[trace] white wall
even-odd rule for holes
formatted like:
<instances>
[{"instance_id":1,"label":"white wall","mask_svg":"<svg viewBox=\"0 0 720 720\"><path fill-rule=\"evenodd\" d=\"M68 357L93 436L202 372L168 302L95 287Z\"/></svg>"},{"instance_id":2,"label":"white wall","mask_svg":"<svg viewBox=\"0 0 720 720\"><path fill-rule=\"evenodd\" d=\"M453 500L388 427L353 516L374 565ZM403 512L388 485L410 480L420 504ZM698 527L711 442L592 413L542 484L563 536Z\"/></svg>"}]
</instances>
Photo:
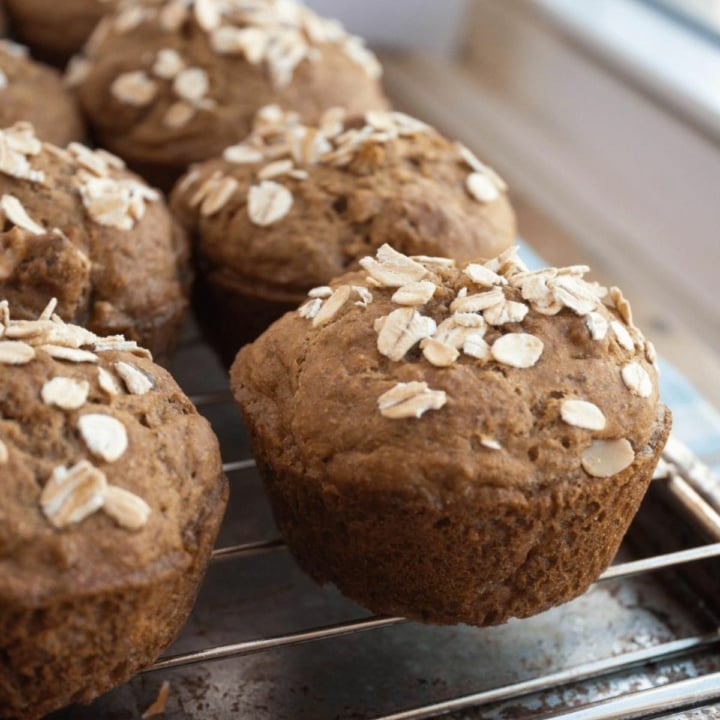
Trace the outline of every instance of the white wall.
<instances>
[{"instance_id":1,"label":"white wall","mask_svg":"<svg viewBox=\"0 0 720 720\"><path fill-rule=\"evenodd\" d=\"M372 44L388 47L418 49L444 55L450 54L456 46L461 34L464 13L471 0L305 0L306 4L324 16L339 18L349 30L364 37Z\"/></svg>"}]
</instances>

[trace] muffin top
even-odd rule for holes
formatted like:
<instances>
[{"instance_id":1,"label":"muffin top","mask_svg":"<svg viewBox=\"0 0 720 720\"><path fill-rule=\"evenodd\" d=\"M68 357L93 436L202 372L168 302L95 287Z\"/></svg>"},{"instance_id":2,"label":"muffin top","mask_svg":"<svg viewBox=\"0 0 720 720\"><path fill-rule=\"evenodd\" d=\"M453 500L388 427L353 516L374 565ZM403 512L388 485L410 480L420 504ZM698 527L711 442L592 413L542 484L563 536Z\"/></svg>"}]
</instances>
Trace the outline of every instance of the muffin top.
<instances>
[{"instance_id":1,"label":"muffin top","mask_svg":"<svg viewBox=\"0 0 720 720\"><path fill-rule=\"evenodd\" d=\"M276 105L260 110L252 133L243 143L226 148L222 157L194 167L176 186L171 203L179 218L195 234L204 270L250 282L256 287L278 288L295 297L357 265L358 260L387 241L407 254L440 254L462 259L493 256L510 246L515 236L515 222L504 181L464 146L449 141L428 125L399 112L370 111L362 118L347 119L342 109L327 110L318 126L302 125L296 113L283 113Z\"/></svg>"},{"instance_id":2,"label":"muffin top","mask_svg":"<svg viewBox=\"0 0 720 720\"><path fill-rule=\"evenodd\" d=\"M198 413L168 373L153 363L149 353L121 336L101 338L80 327L63 323L56 313L54 300L35 321L12 321L7 301L0 301L0 485L4 497L0 509L0 597L21 597L26 604L40 603L53 595L74 594L141 583L192 562L192 538L188 533L212 497L222 500L224 491L218 444L208 424Z\"/></svg>"},{"instance_id":3,"label":"muffin top","mask_svg":"<svg viewBox=\"0 0 720 720\"><path fill-rule=\"evenodd\" d=\"M159 193L125 170L123 162L111 154L72 142L65 150L37 139L31 125L22 123L0 132L0 210L4 222L0 237L0 296L9 299L17 316L30 319L43 309L50 297L57 296L60 316L85 325L99 334L126 332L139 340L153 335L153 326L159 318L175 314L187 304L179 275L187 264L187 242L172 219Z\"/></svg>"},{"instance_id":4,"label":"muffin top","mask_svg":"<svg viewBox=\"0 0 720 720\"><path fill-rule=\"evenodd\" d=\"M128 0L101 22L86 46L84 56L76 60L68 70L68 81L77 87L81 102L103 143L129 160L179 166L220 154L224 148L248 135L256 110L274 101L306 118L314 121L328 106L343 105L358 112L387 106L379 83L380 64L359 38L347 34L339 23L324 19L293 0Z\"/></svg>"},{"instance_id":5,"label":"muffin top","mask_svg":"<svg viewBox=\"0 0 720 720\"><path fill-rule=\"evenodd\" d=\"M75 99L65 88L60 75L56 70L31 60L25 47L2 39L0 46L0 127L7 127L19 121L28 121L33 123L39 136L45 140L61 145L84 138L84 128Z\"/></svg>"},{"instance_id":6,"label":"muffin top","mask_svg":"<svg viewBox=\"0 0 720 720\"><path fill-rule=\"evenodd\" d=\"M358 486L400 493L420 493L438 503L458 502L490 487L520 494L563 482L588 482L620 473L632 464L637 453L648 452L660 415L654 348L634 326L629 305L617 288L606 289L585 280L586 266L528 271L512 248L491 261L458 265L443 258L404 256L386 245L373 257L362 259L363 270L345 275L328 286L311 290L308 302L273 325L260 339L240 352L232 371L233 389L253 433L260 461L347 489Z\"/></svg>"},{"instance_id":7,"label":"muffin top","mask_svg":"<svg viewBox=\"0 0 720 720\"><path fill-rule=\"evenodd\" d=\"M58 61L64 60L81 49L90 34L104 14L119 4L120 0L65 0L50 2L43 0L4 0L13 23L13 31L17 33L44 57Z\"/></svg>"}]
</instances>

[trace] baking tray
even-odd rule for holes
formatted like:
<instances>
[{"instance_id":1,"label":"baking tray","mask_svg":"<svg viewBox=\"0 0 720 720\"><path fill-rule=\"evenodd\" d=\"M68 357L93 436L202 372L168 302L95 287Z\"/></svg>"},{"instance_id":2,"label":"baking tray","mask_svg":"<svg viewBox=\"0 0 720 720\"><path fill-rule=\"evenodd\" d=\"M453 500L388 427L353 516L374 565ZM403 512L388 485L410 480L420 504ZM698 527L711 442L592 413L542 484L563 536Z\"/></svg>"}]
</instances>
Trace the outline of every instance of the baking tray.
<instances>
[{"instance_id":1,"label":"baking tray","mask_svg":"<svg viewBox=\"0 0 720 720\"><path fill-rule=\"evenodd\" d=\"M180 637L155 667L87 707L71 707L53 715L54 720L138 720L155 700L164 682L170 685L163 718L266 720L412 720L446 714L455 720L566 718L577 720L641 717L720 718L720 525L711 478L699 462L678 445L649 492L614 565L582 598L535 617L492 628L430 627L393 618L373 617L331 588L319 588L301 572L281 543L254 467L240 417L228 391L226 374L192 325L186 333L172 370L178 381L212 423L220 439L231 488L229 508L197 606Z\"/></svg>"}]
</instances>

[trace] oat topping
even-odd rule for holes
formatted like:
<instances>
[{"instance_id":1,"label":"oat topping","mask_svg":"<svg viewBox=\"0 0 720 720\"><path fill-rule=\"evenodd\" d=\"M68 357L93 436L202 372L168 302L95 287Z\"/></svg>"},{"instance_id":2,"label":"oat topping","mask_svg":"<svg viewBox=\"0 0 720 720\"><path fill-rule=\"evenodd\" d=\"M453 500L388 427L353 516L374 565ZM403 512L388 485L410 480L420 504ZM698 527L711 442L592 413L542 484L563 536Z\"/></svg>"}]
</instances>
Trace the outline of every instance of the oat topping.
<instances>
[{"instance_id":1,"label":"oat topping","mask_svg":"<svg viewBox=\"0 0 720 720\"><path fill-rule=\"evenodd\" d=\"M498 285L507 285L507 280L503 277L485 266L474 263L467 264L462 272L475 284L488 287L492 287Z\"/></svg>"},{"instance_id":2,"label":"oat topping","mask_svg":"<svg viewBox=\"0 0 720 720\"><path fill-rule=\"evenodd\" d=\"M173 49L162 49L158 51L152 71L156 77L167 80L173 80L179 73L185 69L185 64L179 53Z\"/></svg>"},{"instance_id":3,"label":"oat topping","mask_svg":"<svg viewBox=\"0 0 720 720\"><path fill-rule=\"evenodd\" d=\"M629 390L635 394L643 398L647 398L651 396L653 391L653 383L647 371L637 362L631 362L622 368L622 378L624 383Z\"/></svg>"},{"instance_id":4,"label":"oat topping","mask_svg":"<svg viewBox=\"0 0 720 720\"><path fill-rule=\"evenodd\" d=\"M16 341L0 341L0 364L9 365L24 365L34 359L36 353L34 348L24 342Z\"/></svg>"},{"instance_id":5,"label":"oat topping","mask_svg":"<svg viewBox=\"0 0 720 720\"><path fill-rule=\"evenodd\" d=\"M423 351L424 357L433 365L437 367L449 367L457 360L460 354L456 348L431 337L422 340L420 346Z\"/></svg>"},{"instance_id":6,"label":"oat topping","mask_svg":"<svg viewBox=\"0 0 720 720\"><path fill-rule=\"evenodd\" d=\"M630 334L624 325L617 321L611 321L610 326L619 345L628 351L633 352L635 348L634 342Z\"/></svg>"},{"instance_id":7,"label":"oat topping","mask_svg":"<svg viewBox=\"0 0 720 720\"><path fill-rule=\"evenodd\" d=\"M109 463L117 461L126 452L128 445L128 440L126 428L120 421L109 415L92 413L81 416L78 422L78 430L89 451L97 457Z\"/></svg>"},{"instance_id":8,"label":"oat topping","mask_svg":"<svg viewBox=\"0 0 720 720\"><path fill-rule=\"evenodd\" d=\"M591 336L595 340L603 340L606 338L609 326L608 322L604 316L597 312L591 312L586 317L585 321Z\"/></svg>"},{"instance_id":9,"label":"oat topping","mask_svg":"<svg viewBox=\"0 0 720 720\"><path fill-rule=\"evenodd\" d=\"M323 304L322 299L316 298L300 306L298 310L300 317L307 319L315 319Z\"/></svg>"},{"instance_id":10,"label":"oat topping","mask_svg":"<svg viewBox=\"0 0 720 720\"><path fill-rule=\"evenodd\" d=\"M540 358L544 349L543 342L538 338L528 333L511 333L500 337L492 344L491 353L494 359L501 363L516 368L523 369L533 367Z\"/></svg>"},{"instance_id":11,"label":"oat topping","mask_svg":"<svg viewBox=\"0 0 720 720\"><path fill-rule=\"evenodd\" d=\"M313 319L313 327L321 327L332 321L341 309L350 298L352 291L351 285L340 285L332 294L329 298L327 298Z\"/></svg>"},{"instance_id":12,"label":"oat topping","mask_svg":"<svg viewBox=\"0 0 720 720\"><path fill-rule=\"evenodd\" d=\"M139 107L143 107L152 103L156 96L158 89L156 82L151 79L145 71L134 71L121 74L114 80L111 86L111 92L121 103L132 106Z\"/></svg>"},{"instance_id":13,"label":"oat topping","mask_svg":"<svg viewBox=\"0 0 720 720\"><path fill-rule=\"evenodd\" d=\"M257 185L251 187L248 196L248 213L251 221L255 224L263 227L271 225L280 220L288 214L293 204L293 197L290 191L274 181L266 180Z\"/></svg>"},{"instance_id":14,"label":"oat topping","mask_svg":"<svg viewBox=\"0 0 720 720\"><path fill-rule=\"evenodd\" d=\"M112 397L120 394L120 389L114 377L105 369L101 367L98 367L98 385L106 394Z\"/></svg>"},{"instance_id":15,"label":"oat topping","mask_svg":"<svg viewBox=\"0 0 720 720\"><path fill-rule=\"evenodd\" d=\"M196 108L192 105L184 101L179 101L174 103L169 107L164 116L163 121L166 127L173 129L184 127L190 122L197 112Z\"/></svg>"},{"instance_id":16,"label":"oat topping","mask_svg":"<svg viewBox=\"0 0 720 720\"><path fill-rule=\"evenodd\" d=\"M8 194L4 194L0 199L0 208L6 219L16 226L21 228L34 235L43 235L47 231L43 227L31 219L21 202L15 196Z\"/></svg>"},{"instance_id":17,"label":"oat topping","mask_svg":"<svg viewBox=\"0 0 720 720\"><path fill-rule=\"evenodd\" d=\"M56 467L40 495L40 504L44 514L56 528L62 529L72 524L78 523L102 508L107 484L105 474L84 460L69 468L61 466Z\"/></svg>"},{"instance_id":18,"label":"oat topping","mask_svg":"<svg viewBox=\"0 0 720 720\"><path fill-rule=\"evenodd\" d=\"M296 70L301 64L317 62L323 47L329 44L340 48L351 62L357 65L372 79L381 75L380 64L361 39L347 34L336 21L324 19L294 0L166 0L153 7L129 6L99 24L85 47L85 57L75 61L67 73L66 83L78 85L85 81L89 74L95 57L109 33L125 34L132 32L145 23L157 23L164 32L181 34L192 38L193 24L206 34L209 50L220 56L237 56L266 72L275 88L279 89L291 84ZM132 106L147 106L158 98L158 86L149 73L161 82L170 82L176 96L202 108L210 108L214 105L206 102L209 83L206 71L200 68L187 68L188 63L181 53L171 48L163 48L152 58L139 60L146 66L135 71L123 73L112 82L111 93L122 102ZM187 123L192 115L176 110L165 117L165 124L171 127L182 127L184 118Z\"/></svg>"},{"instance_id":19,"label":"oat topping","mask_svg":"<svg viewBox=\"0 0 720 720\"><path fill-rule=\"evenodd\" d=\"M115 364L115 368L118 374L123 381L128 392L133 395L144 395L154 388L154 382L145 373L126 362L120 361Z\"/></svg>"},{"instance_id":20,"label":"oat topping","mask_svg":"<svg viewBox=\"0 0 720 720\"><path fill-rule=\"evenodd\" d=\"M132 531L137 531L143 528L149 520L151 513L151 508L143 499L131 492L116 486L107 486L104 495L104 510L120 527Z\"/></svg>"},{"instance_id":21,"label":"oat topping","mask_svg":"<svg viewBox=\"0 0 720 720\"><path fill-rule=\"evenodd\" d=\"M5 443L0 439L0 465L8 463L9 459L9 452Z\"/></svg>"},{"instance_id":22,"label":"oat topping","mask_svg":"<svg viewBox=\"0 0 720 720\"><path fill-rule=\"evenodd\" d=\"M47 405L54 405L65 410L76 410L83 406L87 400L89 394L90 386L87 381L80 381L70 378L57 376L44 384L41 391L41 395L43 402Z\"/></svg>"},{"instance_id":23,"label":"oat topping","mask_svg":"<svg viewBox=\"0 0 720 720\"><path fill-rule=\"evenodd\" d=\"M436 329L436 323L432 318L421 315L414 308L401 308L390 313L386 318L378 335L377 346L380 353L396 362L402 360L407 352L416 345L419 341L432 336Z\"/></svg>"},{"instance_id":24,"label":"oat topping","mask_svg":"<svg viewBox=\"0 0 720 720\"><path fill-rule=\"evenodd\" d=\"M433 297L437 287L434 283L425 280L404 285L397 290L392 297L392 301L399 305L412 306L417 306L426 304Z\"/></svg>"},{"instance_id":25,"label":"oat topping","mask_svg":"<svg viewBox=\"0 0 720 720\"><path fill-rule=\"evenodd\" d=\"M149 520L151 509L140 497L128 491L109 484L105 474L85 459L71 467L58 466L54 470L40 497L40 505L44 514L56 528L61 529L80 522L102 509L123 528L132 531L140 530Z\"/></svg>"},{"instance_id":26,"label":"oat topping","mask_svg":"<svg viewBox=\"0 0 720 720\"><path fill-rule=\"evenodd\" d=\"M582 453L581 462L583 468L591 477L604 478L611 477L625 470L634 462L635 456L632 446L626 438L616 440L594 440L590 446Z\"/></svg>"},{"instance_id":27,"label":"oat topping","mask_svg":"<svg viewBox=\"0 0 720 720\"><path fill-rule=\"evenodd\" d=\"M609 292L604 288L583 278L589 268L578 266L528 271L513 248L490 260L455 269L452 261L424 256L408 257L385 245L374 256L360 260L368 286L389 291L385 296L396 307L373 322L379 352L394 362L425 362L436 368L450 368L468 358L483 364L493 362L522 370L534 367L543 355L546 346L540 336L521 330L536 326L537 316L528 318L531 311L547 316L569 311L582 318L593 340L603 340L610 330L624 349L635 354L642 353L651 364L655 358L654 348L644 340L636 328L626 326L621 318L631 318L628 305L623 313L602 302ZM352 292L369 291L367 287L343 285L334 289L330 285L314 288L298 312L301 317L313 320L314 327L325 323L325 312L331 319L350 299ZM596 433L605 430L607 422L603 411L592 402L578 398L565 398L560 404L560 418L569 425ZM592 446L580 460L591 474L605 471L627 455L624 444ZM624 383L636 396L651 397L654 387L652 377L638 362L625 363L621 371ZM402 406L407 395L411 400L407 416L383 402L385 417L412 417L414 407L425 406L416 396L424 396L417 383L401 384L397 392ZM511 322L522 327L508 333L503 327ZM618 293L611 293L612 302L622 304ZM416 352L406 357L419 344L420 358ZM420 307L438 298L420 313Z\"/></svg>"},{"instance_id":28,"label":"oat topping","mask_svg":"<svg viewBox=\"0 0 720 720\"><path fill-rule=\"evenodd\" d=\"M388 245L383 245L377 252L376 258L368 257L361 259L359 264L367 271L370 276L382 286L391 288L395 287L400 288L408 284L420 281L429 273L423 265L394 250Z\"/></svg>"},{"instance_id":29,"label":"oat topping","mask_svg":"<svg viewBox=\"0 0 720 720\"><path fill-rule=\"evenodd\" d=\"M481 435L479 439L480 444L484 447L488 449L497 451L502 450L502 445L495 439L491 437L485 435Z\"/></svg>"},{"instance_id":30,"label":"oat topping","mask_svg":"<svg viewBox=\"0 0 720 720\"><path fill-rule=\"evenodd\" d=\"M33 183L47 184L45 173L32 167L33 160L42 153L48 153L58 158L72 170L72 182L79 192L86 210L91 219L98 223L124 230L130 230L143 218L148 203L158 201L160 194L140 181L126 177L114 177L111 172L125 168L124 162L107 151L90 149L78 143L71 143L66 150L41 142L36 138L32 126L26 123L18 123L0 132L0 173ZM4 195L0 200L0 211L8 221L32 234L61 233L57 228L47 229L29 217L21 202L13 195Z\"/></svg>"},{"instance_id":31,"label":"oat topping","mask_svg":"<svg viewBox=\"0 0 720 720\"><path fill-rule=\"evenodd\" d=\"M468 176L466 183L467 189L471 196L480 203L490 203L496 200L500 197L500 193L497 187L487 175L483 173L475 172Z\"/></svg>"},{"instance_id":32,"label":"oat topping","mask_svg":"<svg viewBox=\"0 0 720 720\"><path fill-rule=\"evenodd\" d=\"M192 104L198 104L205 96L209 89L209 80L207 72L201 68L194 67L183 70L174 78L173 89L178 97Z\"/></svg>"},{"instance_id":33,"label":"oat topping","mask_svg":"<svg viewBox=\"0 0 720 720\"><path fill-rule=\"evenodd\" d=\"M208 217L214 215L222 210L239 187L239 183L235 178L229 177L225 177L217 180L207 194L204 199L201 206L201 215Z\"/></svg>"},{"instance_id":34,"label":"oat topping","mask_svg":"<svg viewBox=\"0 0 720 720\"><path fill-rule=\"evenodd\" d=\"M325 299L329 297L333 294L333 289L329 286L322 286L311 289L308 293L308 297L313 298L318 298Z\"/></svg>"},{"instance_id":35,"label":"oat topping","mask_svg":"<svg viewBox=\"0 0 720 720\"><path fill-rule=\"evenodd\" d=\"M561 418L568 424L583 429L600 431L604 429L606 425L606 419L600 408L591 402L575 399L564 399L561 405Z\"/></svg>"},{"instance_id":36,"label":"oat topping","mask_svg":"<svg viewBox=\"0 0 720 720\"><path fill-rule=\"evenodd\" d=\"M55 359L76 363L98 363L98 356L90 351L65 346L49 344L39 345L39 349L46 353Z\"/></svg>"},{"instance_id":37,"label":"oat topping","mask_svg":"<svg viewBox=\"0 0 720 720\"><path fill-rule=\"evenodd\" d=\"M398 383L390 390L381 395L378 399L378 406L382 415L390 419L421 418L426 411L440 409L447 403L447 397L445 391L431 390L425 382L412 382L408 383Z\"/></svg>"},{"instance_id":38,"label":"oat topping","mask_svg":"<svg viewBox=\"0 0 720 720\"><path fill-rule=\"evenodd\" d=\"M45 181L45 174L41 171L32 168L30 158L37 156L42 151L42 145L35 136L33 127L29 123L21 122L0 131L0 172L13 177L42 185Z\"/></svg>"}]
</instances>

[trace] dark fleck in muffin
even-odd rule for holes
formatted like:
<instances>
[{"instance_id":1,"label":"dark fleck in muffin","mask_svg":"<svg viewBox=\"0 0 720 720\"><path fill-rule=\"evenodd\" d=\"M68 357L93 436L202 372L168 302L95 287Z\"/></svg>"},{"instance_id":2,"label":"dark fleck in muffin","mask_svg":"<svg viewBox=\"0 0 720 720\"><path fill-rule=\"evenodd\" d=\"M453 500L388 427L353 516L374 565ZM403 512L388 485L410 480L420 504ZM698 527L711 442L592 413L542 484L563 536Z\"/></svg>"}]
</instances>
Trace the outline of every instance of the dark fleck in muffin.
<instances>
[{"instance_id":1,"label":"dark fleck in muffin","mask_svg":"<svg viewBox=\"0 0 720 720\"><path fill-rule=\"evenodd\" d=\"M172 208L194 238L200 278L197 307L208 330L218 338L221 351L230 363L240 345L253 339L284 312L298 307L309 290L357 266L358 260L387 241L409 255L444 255L460 259L495 256L514 242L515 222L504 182L465 147L447 140L426 124L400 113L370 112L363 118L347 120L341 110L328 111L317 126L301 125L296 114L283 114L277 106L270 106L259 112L253 133L243 143L227 148L222 157L194 167L179 183L172 196Z\"/></svg>"},{"instance_id":2,"label":"dark fleck in muffin","mask_svg":"<svg viewBox=\"0 0 720 720\"><path fill-rule=\"evenodd\" d=\"M83 139L85 132L75 98L65 88L58 71L29 59L26 47L0 39L0 127L7 127L19 121L31 122L42 139L60 145Z\"/></svg>"},{"instance_id":3,"label":"dark fleck in muffin","mask_svg":"<svg viewBox=\"0 0 720 720\"><path fill-rule=\"evenodd\" d=\"M242 349L232 370L232 387L244 415L279 526L300 564L319 582L329 582L373 611L435 623L493 624L539 612L581 594L611 561L648 485L670 429L670 412L659 402L654 350L633 324L628 304L616 288L609 290L584 280L585 266L528 272L511 249L492 261L459 265L441 258L412 259L385 246L361 263L364 269L316 289L298 311L287 314L253 344Z\"/></svg>"},{"instance_id":4,"label":"dark fleck in muffin","mask_svg":"<svg viewBox=\"0 0 720 720\"><path fill-rule=\"evenodd\" d=\"M340 105L357 112L387 107L379 82L381 67L359 38L348 35L337 22L324 19L293 0L260 0L250 3L233 0L162 0L124 4L102 21L86 46L85 55L72 63L67 80L76 87L82 104L100 143L127 160L135 168L162 187L168 187L193 162L216 156L249 133L256 110L272 102L299 113L309 121L315 121L326 108Z\"/></svg>"},{"instance_id":5,"label":"dark fleck in muffin","mask_svg":"<svg viewBox=\"0 0 720 720\"><path fill-rule=\"evenodd\" d=\"M119 4L119 0L54 0L50 2L46 0L4 0L11 19L13 32L24 42L31 46L35 54L45 60L61 65L65 63L70 56L79 51L103 15Z\"/></svg>"},{"instance_id":6,"label":"dark fleck in muffin","mask_svg":"<svg viewBox=\"0 0 720 720\"><path fill-rule=\"evenodd\" d=\"M215 435L167 372L153 363L148 353L120 336L104 338L58 319L54 300L37 320L11 320L7 301L0 302L0 489L4 498L0 508L0 718L33 720L69 703L90 701L150 664L172 640L187 618L211 551L226 502L227 489Z\"/></svg>"},{"instance_id":7,"label":"dark fleck in muffin","mask_svg":"<svg viewBox=\"0 0 720 720\"><path fill-rule=\"evenodd\" d=\"M124 169L123 161L101 150L94 151L74 142L65 150L36 139L31 125L19 124L0 132L0 217L3 223L0 233L0 297L9 299L18 318L34 318L53 296L58 298L60 315L101 335L123 333L164 358L173 347L185 315L189 285L189 262L186 236L171 217L160 193Z\"/></svg>"}]
</instances>

